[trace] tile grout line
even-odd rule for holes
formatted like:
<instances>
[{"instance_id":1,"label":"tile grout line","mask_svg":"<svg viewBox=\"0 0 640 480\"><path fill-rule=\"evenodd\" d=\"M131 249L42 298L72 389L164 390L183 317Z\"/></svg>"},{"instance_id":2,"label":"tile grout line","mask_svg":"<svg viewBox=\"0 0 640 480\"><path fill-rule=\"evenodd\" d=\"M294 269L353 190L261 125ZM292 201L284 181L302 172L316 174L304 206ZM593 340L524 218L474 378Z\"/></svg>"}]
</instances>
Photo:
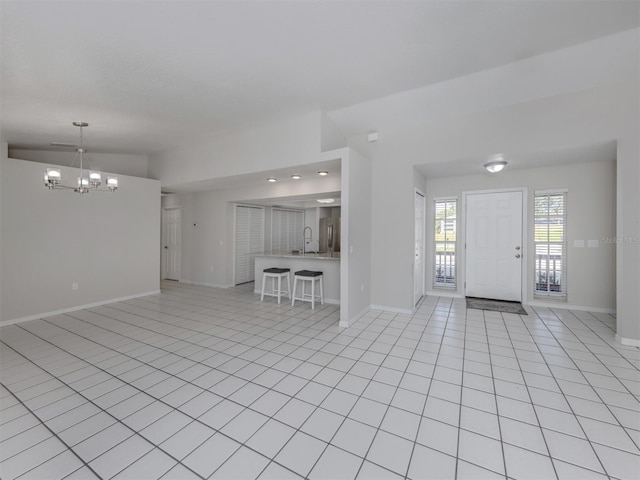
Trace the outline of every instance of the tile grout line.
<instances>
[{"instance_id":1,"label":"tile grout line","mask_svg":"<svg viewBox=\"0 0 640 480\"><path fill-rule=\"evenodd\" d=\"M522 375L523 383L527 392L528 397L532 407L542 438L556 478L559 478L558 472L553 458L550 451L547 439L543 432L539 417L528 386L527 381L524 375ZM502 321L506 332L512 344L514 344L507 324L503 315L501 315ZM514 350L514 358L517 363L521 373L522 371L520 360ZM498 416L498 422L500 426L500 417L497 402L496 403L496 408ZM505 466L506 464L506 456L505 458ZM495 387L495 380L494 382L494 389ZM520 319L522 321L521 316Z\"/></svg>"},{"instance_id":2,"label":"tile grout line","mask_svg":"<svg viewBox=\"0 0 640 480\"><path fill-rule=\"evenodd\" d=\"M395 372L402 372L402 379L408 372L409 364L405 365L404 370L400 370L396 367L392 366L391 367L383 365L384 360L391 357L403 360L408 360L404 355L395 355L391 353L394 347L413 348L413 351L409 360L415 357L418 346L408 347L406 342L410 342L414 340L418 341L413 336L407 337L404 336L405 333L414 331L412 326L416 325L411 322L416 316L407 317L402 317L402 323L404 326L401 333L394 332L392 335L394 339L393 343L388 343L389 339L384 332L388 327L392 327L390 319L386 318L386 325L385 329L375 330L376 334L375 338L380 340L383 336L385 341L381 341L381 345L387 350L383 360L381 360L376 364L367 362L366 360L362 360L362 356L369 352L380 353L370 349L376 342L367 336L363 337L362 335L367 332L367 326L374 326L381 319L379 315L373 319L371 319L357 331L357 335L348 335L348 342L337 340L341 337L340 332L331 331L332 327L329 323L335 321L333 315L335 310L320 318L316 315L310 315L299 318L295 315L288 316L292 312L278 312L276 308L263 309L254 308L259 305L253 302L249 305L249 310L243 311L241 303L243 300L242 295L238 294L234 295L230 300L222 304L222 309L217 311L214 315L210 317L212 323L202 322L203 330L192 330L188 327L193 325L193 322L198 322L200 317L200 313L214 307L220 299L220 296L212 296L210 301L205 302L207 297L199 292L197 296L189 295L180 298L200 298L197 305L194 304L192 308L182 310L184 316L180 317L176 309L171 306L172 302L148 302L151 308L144 310L144 307L137 304L139 302L123 302L117 306L123 306L122 309L116 308L112 309L119 312L115 315L119 318L108 317L110 322L117 322L122 325L115 330L106 330L109 332L123 338L128 338L132 342L122 345L121 341L113 338L109 335L100 336L100 338L116 346L104 347L115 354L105 359L98 360L102 364L108 363L107 367L98 367L88 360L83 349L81 356L75 355L78 359L97 369L113 378L119 379L120 373L112 374L113 369L125 364L133 359L138 361L135 357L119 351L115 348L129 348L137 343L145 344L156 350L161 350L166 353L160 357L154 356L148 360L152 363L144 362L139 363L153 369L153 371L162 373L169 378L175 378L180 381L188 384L193 382L184 379L177 375L189 369L186 367L178 372L174 367L180 367L180 362L187 361L197 363L207 368L210 372L217 371L226 378L232 377L241 380L244 384L233 391L237 392L248 385L255 385L265 389L263 393L248 403L239 399L240 401L228 400L239 405L244 409L240 412L247 410L254 411L250 406L263 396L270 392L281 393L274 389L276 384L266 388L263 384L253 381L267 371L271 371L283 373L286 377L281 377L280 381L290 375L293 377L301 379L305 381L304 386L300 388L297 392L292 394L283 393L289 397L289 401L294 398L314 406L314 409L310 415L308 415L304 421L296 431L301 431L300 428L304 427L304 422L308 421L311 416L320 409L334 413L332 410L328 410L320 404L311 403L296 397L297 394L313 382L328 388L328 394L323 398L327 398L332 392L337 391L345 392L336 386L351 372L355 365L365 361L369 365L373 365L377 367L375 371L379 372L383 366L389 368ZM590 347L591 343L585 343L580 335L583 329L579 328L577 333L573 331L575 327L571 320L566 320L564 317L559 319L556 323L551 324L551 329L542 319L541 322L545 327L546 331L550 333L552 338L556 339L556 345L559 345L566 354L570 346L566 344L567 340L565 338L560 342L557 341L555 333L560 331L561 323L567 331L572 334L571 339L575 338L582 346L587 348L587 351L591 351ZM246 358L242 357L243 354L255 348L262 349L252 342L246 343L244 342L256 334L256 330L259 332L257 336L261 336L261 343L266 349L260 358L270 354L278 355L281 358L274 363L270 363L270 356L268 362L263 364L257 362L251 359L251 354ZM227 356L227 359L215 367L190 359L194 352L190 350L189 344L200 349L197 353L205 350L215 353L211 358L221 354ZM337 382L331 377L331 384L322 383L318 380L318 376L324 371L329 370L339 372L340 378ZM150 336L142 336L135 330L126 326L141 328L140 325L133 325L126 320L127 317L133 317L137 316L143 319L143 330L149 332ZM145 343L146 339L154 338L159 335L163 336L174 341L168 345L163 342L164 348L159 348L152 344ZM389 383L384 379L376 379L383 384L392 387L395 389L392 399L388 402L380 404L386 405L386 412L388 412L391 406L391 403L399 391L400 383ZM297 368L306 364L319 368L313 376L309 376L300 371L301 376L293 373ZM152 327L154 323L159 326L164 325L176 328L176 325L170 323L172 318L176 322L181 321L181 317L184 320L186 325L178 327L182 330L173 330L170 328L159 328L155 330L145 327ZM223 349L217 351L213 344L202 345L204 341L203 337L205 336L214 337L218 339L216 344L220 343ZM56 369L61 369L66 372L66 367L73 367L72 363L66 365L62 359L60 366L55 358ZM192 400L202 394L198 394L180 404L180 407L174 407L171 403L172 411L178 410L178 412L183 413L179 408ZM301 337L300 327L296 328L294 326L301 323L304 324L310 334L305 334ZM370 449L376 436L382 428L382 424L386 415L385 413L380 421L373 439L369 448ZM123 360L122 362L112 365L112 360L119 356L128 356L130 360ZM514 341L511 337L511 332L507 327L507 332L511 346L510 348L519 351L521 349L515 347ZM74 319L78 321L86 322L89 328L101 328L101 325L96 325L85 319ZM361 344L355 345L360 339L365 340L370 342L366 349L362 349ZM56 358L56 353L42 357L38 357L37 361L44 362L51 357ZM440 350L446 337L444 330L440 337L440 346L437 354L440 355ZM461 369L463 377L465 371L464 367L465 361L465 356L467 351L466 346L463 349L463 365ZM268 462L266 468L272 463L279 464L273 460L273 457L266 456L257 452L260 455L267 458ZM368 380L367 385L371 383L375 374L374 373L368 377L358 375L358 377ZM353 409L358 400L367 397L363 397L364 389L357 397L350 411ZM494 399L497 400L497 394L495 391L495 377L490 377L480 374L485 378L492 378L494 386ZM315 466L320 459L323 458L324 453L328 447L328 444L324 446L323 452L313 465ZM104 313L97 313L93 310L86 310L89 315L99 315L104 316ZM63 374L65 375L80 371L87 367L81 367ZM518 364L520 372L524 373L520 364L520 358L517 354L515 358ZM339 415L343 417L341 425L342 425L350 413L343 414L341 412ZM292 368L288 360L293 360L296 362L302 362ZM314 435L304 432L302 432L325 443L329 443ZM401 435L382 430L390 435L396 436L400 438L406 438ZM551 377L545 376L558 381L553 371L549 370ZM291 335L288 339L296 339L301 338L302 342L299 340L289 343L286 336ZM508 358L513 359L510 355L503 355L497 353L498 358L504 356L505 360ZM334 365L336 366L330 366L338 358L345 360ZM574 315L577 322L582 322L584 325L584 320L578 316ZM172 362L167 364L163 359L167 360L170 358L178 358ZM438 364L439 356L435 359L434 370L434 374ZM428 327L425 325L422 329L422 339ZM24 388L27 389L38 385L46 383L48 379L35 385ZM575 364L579 360L570 355L569 357ZM465 320L464 328L467 333L469 325ZM574 382L570 379L562 379L563 381L580 384L579 382ZM194 384L199 389L203 392L209 390ZM185 337L182 332L189 331L193 333ZM161 304L165 304L167 312L163 312ZM63 399L55 400L46 406L52 405ZM254 375L252 372L262 369L261 373ZM545 366L547 364L547 370L550 364L543 357ZM126 350L130 353L143 347L138 347L132 350ZM464 385L460 385L460 388L469 388L475 390L477 389L473 387L464 387ZM598 398L600 399L602 404L608 406L598 394ZM229 420L225 425L237 418L239 414ZM245 364L237 369L238 361ZM415 413L411 410L406 410L400 407L395 407L408 412ZM602 363L604 362L600 359L600 353L595 357ZM443 379L438 381L449 383L449 379ZM230 460L235 453L226 458L225 462ZM239 442L232 437L227 437L243 445L245 443ZM32 397L35 398L49 393L47 392ZM435 378L430 376L430 381L429 390L431 387L431 382ZM572 414L575 418L579 418L575 413L572 408ZM241 353L236 353L245 347L248 348ZM87 377L81 377L82 380L95 374L87 374ZM356 352L360 352L358 357L352 357ZM530 330L529 324L525 324L525 329ZM458 431L465 430L458 424ZM425 405L423 405L423 414L425 408L427 396L425 396ZM616 351L621 358L627 358L623 355ZM139 366L126 371L132 371L141 367ZM561 388L561 392L565 395L565 400L567 400L567 396ZM451 313L452 307L450 302L449 307L449 312ZM338 449L348 452L348 451L334 445ZM301 352L297 356L293 353L297 351ZM415 449L415 440L412 449L412 453ZM113 405L128 401L126 399ZM243 373L244 369L253 366L253 369L249 368ZM534 344L539 345L535 337ZM97 354L96 356L100 356L108 352ZM126 385L130 385L130 382L122 382ZM376 400L371 399L372 402L381 403ZM360 470L364 464L364 459L360 466ZM110 323L114 328L117 323ZM513 367L507 366L502 367L510 369ZM166 392L162 397L171 394ZM608 348L612 348L605 340ZM143 315L146 310L148 317ZM214 432L218 432L218 429L213 428ZM502 341L496 344L502 346ZM67 354L72 355L72 354L63 349ZM313 360L309 360L317 355L319 355ZM458 358L458 357L452 354L452 358ZM281 364L280 368L276 367L277 364ZM582 372L582 368L578 368L578 371ZM459 408L461 409L462 404L460 401ZM160 380L158 384L163 382L165 380ZM344 369L349 364L348 370ZM220 380L213 385L215 385L223 380ZM352 394L347 389L346 393ZM281 348L285 345L289 345L285 348ZM329 356L334 358L327 360ZM217 368L226 366L227 364L227 368ZM277 421L275 418L266 416ZM530 394L528 399L532 400ZM153 396L149 397L159 400ZM59 328L59 325L52 324ZM455 335L450 338L457 338ZM56 346L59 350L62 347ZM537 419L537 412L534 411ZM546 438L543 437L546 445ZM260 307L265 307L268 305L263 305ZM421 318L421 322L426 321ZM595 333L591 328L591 333ZM178 347L176 350L171 348ZM618 377L612 372L613 376ZM159 318L150 318L156 316ZM503 317L503 323L506 321ZM448 357L448 354L442 353ZM446 367L456 369L455 367ZM519 369L513 369L515 372ZM485 391L480 388L479 391ZM137 412L143 409L135 410ZM432 320L428 319L427 323ZM90 341L87 337L85 340ZM183 347L182 344L188 345ZM447 322L450 320L448 316ZM206 329L203 327L211 327ZM513 383L506 380L503 381ZM476 407L468 407L474 409ZM359 422L357 419L353 421ZM531 336L530 331L528 336ZM280 410L277 410L275 415ZM599 337L601 341L603 338ZM346 353L344 356L342 352ZM260 430L258 429L254 434ZM307 353L308 350L311 354ZM461 410L458 415L460 416ZM431 362L425 362L428 364ZM554 362L554 368L556 367ZM590 382L586 382L590 385ZM263 415L261 412L257 412ZM187 415L190 418L194 418ZM63 343L68 343L68 341ZM172 391L177 391L177 389ZM409 391L414 391L410 389Z\"/></svg>"},{"instance_id":3,"label":"tile grout line","mask_svg":"<svg viewBox=\"0 0 640 480\"><path fill-rule=\"evenodd\" d=\"M71 451L74 456L79 459L83 466L88 468L98 479L102 477L83 459L73 450L71 446L60 437L32 410L19 398L5 386L4 386L15 399L32 415L51 433L54 437L66 447L67 451ZM4 340L0 340L0 343L4 344L8 348L9 348L17 354L29 361L31 361L28 358L11 346L7 344ZM21 476L48 462L50 460L65 452L61 452L57 455L50 458L19 475ZM21 453L32 447L32 445L26 449L15 454ZM35 364L34 364L37 368L41 368Z\"/></svg>"},{"instance_id":4,"label":"tile grout line","mask_svg":"<svg viewBox=\"0 0 640 480\"><path fill-rule=\"evenodd\" d=\"M558 383L557 379L554 373L549 367L547 360L543 354L543 360L547 367L551 371L553 380L555 381L558 388L572 414L575 418L586 440L589 444L593 453L597 459L603 471L606 475L607 470L604 464L600 458L591 441L588 436L584 430L584 428L577 419L577 416L571 404L567 401L566 396ZM553 332L550 329L549 331L554 338L556 338ZM544 434L544 428L543 430L543 435L546 441L546 437ZM561 347L564 351L564 347Z\"/></svg>"}]
</instances>

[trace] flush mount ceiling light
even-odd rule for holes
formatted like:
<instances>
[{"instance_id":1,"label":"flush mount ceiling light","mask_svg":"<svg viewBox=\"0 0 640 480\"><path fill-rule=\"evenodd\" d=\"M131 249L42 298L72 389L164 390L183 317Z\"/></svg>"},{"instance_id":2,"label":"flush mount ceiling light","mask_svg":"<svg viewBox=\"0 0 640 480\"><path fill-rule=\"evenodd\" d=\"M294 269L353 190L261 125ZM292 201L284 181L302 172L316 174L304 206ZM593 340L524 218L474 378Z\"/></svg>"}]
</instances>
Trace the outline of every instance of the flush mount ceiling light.
<instances>
[{"instance_id":1,"label":"flush mount ceiling light","mask_svg":"<svg viewBox=\"0 0 640 480\"><path fill-rule=\"evenodd\" d=\"M295 180L298 180L302 178L301 175L297 174L293 174L292 176L291 174L291 178Z\"/></svg>"},{"instance_id":2,"label":"flush mount ceiling light","mask_svg":"<svg viewBox=\"0 0 640 480\"><path fill-rule=\"evenodd\" d=\"M488 172L493 173L497 173L503 170L507 164L507 161L506 161L502 159L502 155L498 155L494 158L498 158L485 164L484 165Z\"/></svg>"},{"instance_id":3,"label":"flush mount ceiling light","mask_svg":"<svg viewBox=\"0 0 640 480\"><path fill-rule=\"evenodd\" d=\"M77 187L62 185L62 172L60 168L56 167L47 168L44 177L44 183L47 188L51 189L69 189L81 194L87 193L92 190L99 191L108 191L112 192L118 189L118 178L115 176L106 176L106 183L107 190L99 188L102 183L102 174L97 171L91 170L90 165L86 165L90 168L85 169L84 160L84 155L86 152L83 145L83 128L88 127L88 123L84 122L73 122L73 125L80 128L80 145L74 145L55 143L51 145L62 146L73 146L76 150L77 154L70 167L74 167L76 160L79 155L79 161L80 175L77 181Z\"/></svg>"},{"instance_id":4,"label":"flush mount ceiling light","mask_svg":"<svg viewBox=\"0 0 640 480\"><path fill-rule=\"evenodd\" d=\"M327 176L328 174L328 172L326 171L318 171L318 173L317 171L318 175L323 176Z\"/></svg>"},{"instance_id":5,"label":"flush mount ceiling light","mask_svg":"<svg viewBox=\"0 0 640 480\"><path fill-rule=\"evenodd\" d=\"M277 182L277 179L273 177L269 177L268 179L267 177L267 181L271 183Z\"/></svg>"},{"instance_id":6,"label":"flush mount ceiling light","mask_svg":"<svg viewBox=\"0 0 640 480\"><path fill-rule=\"evenodd\" d=\"M335 202L336 201L332 198L329 198L325 199L317 199L317 202L323 204L330 204Z\"/></svg>"}]
</instances>

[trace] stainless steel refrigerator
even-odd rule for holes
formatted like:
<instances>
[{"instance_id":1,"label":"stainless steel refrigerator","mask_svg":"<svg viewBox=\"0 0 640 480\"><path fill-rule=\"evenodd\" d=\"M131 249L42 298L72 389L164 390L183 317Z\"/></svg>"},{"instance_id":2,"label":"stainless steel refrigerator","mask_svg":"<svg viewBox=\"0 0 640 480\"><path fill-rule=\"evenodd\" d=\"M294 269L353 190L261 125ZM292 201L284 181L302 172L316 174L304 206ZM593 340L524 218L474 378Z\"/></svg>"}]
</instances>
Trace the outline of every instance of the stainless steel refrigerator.
<instances>
[{"instance_id":1,"label":"stainless steel refrigerator","mask_svg":"<svg viewBox=\"0 0 640 480\"><path fill-rule=\"evenodd\" d=\"M321 218L319 221L319 253L336 252L340 252L340 218Z\"/></svg>"}]
</instances>

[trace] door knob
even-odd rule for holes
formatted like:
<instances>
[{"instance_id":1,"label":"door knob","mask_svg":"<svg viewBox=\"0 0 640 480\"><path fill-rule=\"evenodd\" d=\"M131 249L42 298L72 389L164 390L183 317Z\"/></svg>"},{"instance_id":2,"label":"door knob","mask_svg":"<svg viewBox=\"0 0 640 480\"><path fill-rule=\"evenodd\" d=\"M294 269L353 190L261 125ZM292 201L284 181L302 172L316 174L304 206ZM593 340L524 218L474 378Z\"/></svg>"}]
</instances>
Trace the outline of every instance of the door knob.
<instances>
[{"instance_id":1,"label":"door knob","mask_svg":"<svg viewBox=\"0 0 640 480\"><path fill-rule=\"evenodd\" d=\"M168 249L168 246L164 246L165 249Z\"/></svg>"},{"instance_id":2,"label":"door knob","mask_svg":"<svg viewBox=\"0 0 640 480\"><path fill-rule=\"evenodd\" d=\"M516 246L515 248L516 250L520 250L520 246Z\"/></svg>"},{"instance_id":3,"label":"door knob","mask_svg":"<svg viewBox=\"0 0 640 480\"><path fill-rule=\"evenodd\" d=\"M515 256L516 258L520 258L522 256L520 254L516 254Z\"/></svg>"}]
</instances>

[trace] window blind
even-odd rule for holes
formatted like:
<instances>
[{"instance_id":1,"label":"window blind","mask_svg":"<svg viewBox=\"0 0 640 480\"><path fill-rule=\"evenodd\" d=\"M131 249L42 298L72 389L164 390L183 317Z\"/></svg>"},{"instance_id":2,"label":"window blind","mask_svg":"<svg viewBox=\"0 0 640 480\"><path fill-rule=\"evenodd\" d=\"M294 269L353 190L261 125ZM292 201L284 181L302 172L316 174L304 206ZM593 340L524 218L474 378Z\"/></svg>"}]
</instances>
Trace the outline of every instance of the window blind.
<instances>
[{"instance_id":1,"label":"window blind","mask_svg":"<svg viewBox=\"0 0 640 480\"><path fill-rule=\"evenodd\" d=\"M303 251L304 212L297 210L290 210L278 208L272 208L272 251L279 254L290 253L294 250Z\"/></svg>"},{"instance_id":2,"label":"window blind","mask_svg":"<svg viewBox=\"0 0 640 480\"><path fill-rule=\"evenodd\" d=\"M535 192L534 203L534 238L535 254L534 265L535 295L566 297L567 289L567 255L566 221L567 217L566 204L566 192L556 191Z\"/></svg>"},{"instance_id":3,"label":"window blind","mask_svg":"<svg viewBox=\"0 0 640 480\"><path fill-rule=\"evenodd\" d=\"M235 214L235 267L234 271L235 275L235 284L247 283L255 280L255 255L264 252L264 209L261 207L240 205L236 205Z\"/></svg>"},{"instance_id":4,"label":"window blind","mask_svg":"<svg viewBox=\"0 0 640 480\"><path fill-rule=\"evenodd\" d=\"M455 287L457 282L456 261L457 199L451 198L449 199L436 199L434 202L434 239L433 262L433 287Z\"/></svg>"}]
</instances>

